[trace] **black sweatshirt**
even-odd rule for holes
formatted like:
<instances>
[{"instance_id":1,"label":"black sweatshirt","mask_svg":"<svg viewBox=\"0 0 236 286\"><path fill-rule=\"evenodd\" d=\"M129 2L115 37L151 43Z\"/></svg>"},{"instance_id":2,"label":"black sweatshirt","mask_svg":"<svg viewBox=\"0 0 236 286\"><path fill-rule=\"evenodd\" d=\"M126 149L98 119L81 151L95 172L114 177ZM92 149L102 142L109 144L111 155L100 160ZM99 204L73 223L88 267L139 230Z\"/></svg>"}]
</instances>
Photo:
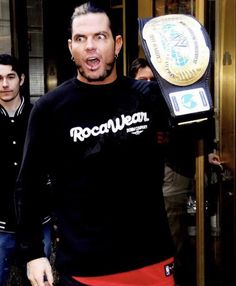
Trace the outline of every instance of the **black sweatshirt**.
<instances>
[{"instance_id":1,"label":"black sweatshirt","mask_svg":"<svg viewBox=\"0 0 236 286\"><path fill-rule=\"evenodd\" d=\"M162 146L156 144L156 132L167 127L168 122L166 108L157 84L133 80L122 76L111 84L95 86L82 83L75 79L69 80L44 96L36 102L32 112L26 139L24 155L16 191L16 202L23 249L28 260L43 257L43 249L39 232L39 217L44 205L38 205L40 189L45 174L49 174L52 182L53 192L53 210L56 214L60 241L58 245L56 263L58 271L67 275L93 276L126 271L159 262L172 256L172 244L162 197L163 163L163 153Z\"/></svg>"}]
</instances>

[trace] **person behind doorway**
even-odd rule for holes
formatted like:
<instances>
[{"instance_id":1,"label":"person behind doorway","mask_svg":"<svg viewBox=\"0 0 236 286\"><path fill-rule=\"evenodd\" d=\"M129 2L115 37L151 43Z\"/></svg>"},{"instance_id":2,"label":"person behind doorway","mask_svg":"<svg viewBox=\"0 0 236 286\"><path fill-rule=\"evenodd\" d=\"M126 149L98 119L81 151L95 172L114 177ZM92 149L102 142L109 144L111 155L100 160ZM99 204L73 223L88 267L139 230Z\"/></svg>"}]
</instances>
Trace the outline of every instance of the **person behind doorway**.
<instances>
[{"instance_id":1,"label":"person behind doorway","mask_svg":"<svg viewBox=\"0 0 236 286\"><path fill-rule=\"evenodd\" d=\"M16 189L16 204L19 226L21 230L21 242L25 252L29 279L33 286L43 286L45 276L48 284L52 285L54 280L50 263L45 257L41 243L39 221L36 223L42 208L33 208L30 202L38 200L41 178L48 173L52 181L54 208L57 221L58 240L55 265L59 278L58 285L105 285L164 285L173 286L173 247L164 206L162 191L162 184L164 168L163 154L161 147L156 142L156 132L168 127L168 113L158 85L144 81L140 82L117 74L116 60L122 47L122 36L116 32L111 11L100 3L91 1L75 8L71 21L71 38L67 42L73 60L77 68L77 76L65 82L39 99L36 103L32 111L26 138L25 151ZM29 227L34 221L34 227Z\"/></svg>"},{"instance_id":2,"label":"person behind doorway","mask_svg":"<svg viewBox=\"0 0 236 286\"><path fill-rule=\"evenodd\" d=\"M0 145L1 152L0 169L1 186L0 213L0 286L5 285L8 278L13 261L18 257L17 234L17 227L14 202L14 194L15 184L21 162L23 151L23 147L28 120L32 107L32 105L26 97L21 94L21 87L23 86L25 78L23 71L17 59L11 55L7 54L0 54L0 132L1 136ZM50 236L49 222L50 218L46 216L44 222L45 234L45 250L49 258L51 241Z\"/></svg>"},{"instance_id":3,"label":"person behind doorway","mask_svg":"<svg viewBox=\"0 0 236 286\"><path fill-rule=\"evenodd\" d=\"M136 58L131 64L129 70L129 76L138 80L154 81L155 79L154 75L151 69L147 60L143 58Z\"/></svg>"},{"instance_id":4,"label":"person behind doorway","mask_svg":"<svg viewBox=\"0 0 236 286\"><path fill-rule=\"evenodd\" d=\"M189 125L188 126L169 130L168 134L157 134L158 141L164 143L166 147L165 154L165 171L163 187L163 192L166 210L171 232L175 246L175 278L177 285L186 286L193 286L195 282L195 250L189 238L189 233L188 229L189 225L187 210L187 203L189 197L195 198L194 178L195 174L195 165L197 137L193 136L192 127L193 126ZM130 76L137 80L147 80L154 79L154 75L147 60L144 58L136 58L131 64L129 71ZM209 163L219 165L220 163L220 159L218 155L213 152L213 146L207 146L208 153L207 156ZM209 142L212 142L212 134L209 140Z\"/></svg>"}]
</instances>

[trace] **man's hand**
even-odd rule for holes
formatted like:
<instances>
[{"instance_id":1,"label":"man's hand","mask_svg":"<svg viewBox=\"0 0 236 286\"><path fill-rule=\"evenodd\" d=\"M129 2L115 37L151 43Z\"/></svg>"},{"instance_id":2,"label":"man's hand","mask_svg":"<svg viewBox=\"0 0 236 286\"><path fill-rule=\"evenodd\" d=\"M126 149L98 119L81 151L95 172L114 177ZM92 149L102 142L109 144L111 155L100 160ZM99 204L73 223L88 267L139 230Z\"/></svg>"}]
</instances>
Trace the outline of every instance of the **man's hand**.
<instances>
[{"instance_id":1,"label":"man's hand","mask_svg":"<svg viewBox=\"0 0 236 286\"><path fill-rule=\"evenodd\" d=\"M34 260L29 261L27 264L27 274L28 278L30 281L32 286L52 286L53 284L53 278L51 265L46 257L42 257Z\"/></svg>"},{"instance_id":2,"label":"man's hand","mask_svg":"<svg viewBox=\"0 0 236 286\"><path fill-rule=\"evenodd\" d=\"M208 161L210 164L219 165L221 164L220 158L217 154L213 153L209 153L208 156Z\"/></svg>"}]
</instances>

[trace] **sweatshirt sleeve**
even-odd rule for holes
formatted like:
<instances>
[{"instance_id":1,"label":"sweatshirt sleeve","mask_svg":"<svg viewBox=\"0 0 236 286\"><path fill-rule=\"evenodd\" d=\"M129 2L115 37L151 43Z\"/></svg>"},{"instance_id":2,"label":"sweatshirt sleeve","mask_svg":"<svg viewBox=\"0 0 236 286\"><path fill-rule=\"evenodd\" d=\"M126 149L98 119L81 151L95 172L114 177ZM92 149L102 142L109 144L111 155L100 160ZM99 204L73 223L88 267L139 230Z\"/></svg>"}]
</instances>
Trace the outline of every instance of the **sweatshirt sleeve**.
<instances>
[{"instance_id":1,"label":"sweatshirt sleeve","mask_svg":"<svg viewBox=\"0 0 236 286\"><path fill-rule=\"evenodd\" d=\"M36 102L30 117L25 141L23 157L21 166L16 185L15 196L15 204L18 226L18 232L17 232L24 259L26 262L37 258L45 256L43 249L42 219L44 212L44 207L42 204L43 201L47 201L48 197L41 198L44 193L43 191L45 184L45 179L47 176L47 144L46 140L47 126L47 118L39 109Z\"/></svg>"}]
</instances>

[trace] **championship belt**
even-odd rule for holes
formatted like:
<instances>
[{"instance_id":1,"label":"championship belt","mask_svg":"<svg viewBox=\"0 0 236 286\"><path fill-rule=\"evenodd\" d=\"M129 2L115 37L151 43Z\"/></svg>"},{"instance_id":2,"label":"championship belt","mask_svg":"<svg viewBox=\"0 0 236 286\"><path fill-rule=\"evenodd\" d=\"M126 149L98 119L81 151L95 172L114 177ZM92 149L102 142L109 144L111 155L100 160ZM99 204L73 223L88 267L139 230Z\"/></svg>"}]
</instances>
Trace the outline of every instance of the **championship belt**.
<instances>
[{"instance_id":1,"label":"championship belt","mask_svg":"<svg viewBox=\"0 0 236 286\"><path fill-rule=\"evenodd\" d=\"M145 55L156 78L160 86L161 90L169 109L171 117L171 123L173 126L196 122L201 122L207 119L213 115L213 105L208 82L210 70L211 46L209 37L204 27L193 17L189 15L177 14L171 14L153 18L143 19L139 19L139 30Z\"/></svg>"}]
</instances>

